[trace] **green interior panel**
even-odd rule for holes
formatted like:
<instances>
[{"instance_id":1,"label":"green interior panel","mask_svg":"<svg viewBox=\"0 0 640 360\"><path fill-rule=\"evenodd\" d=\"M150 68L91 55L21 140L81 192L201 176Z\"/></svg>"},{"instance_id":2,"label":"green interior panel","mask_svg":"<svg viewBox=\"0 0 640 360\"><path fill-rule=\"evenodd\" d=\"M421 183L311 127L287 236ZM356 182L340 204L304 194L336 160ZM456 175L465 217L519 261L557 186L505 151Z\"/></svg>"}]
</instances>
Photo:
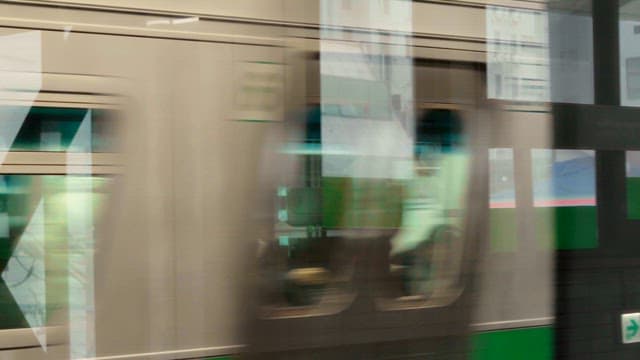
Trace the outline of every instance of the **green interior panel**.
<instances>
[{"instance_id":1,"label":"green interior panel","mask_svg":"<svg viewBox=\"0 0 640 360\"><path fill-rule=\"evenodd\" d=\"M322 223L324 228L400 228L402 213L402 188L399 182L387 179L364 179L352 178L324 177L322 188Z\"/></svg>"},{"instance_id":2,"label":"green interior panel","mask_svg":"<svg viewBox=\"0 0 640 360\"><path fill-rule=\"evenodd\" d=\"M32 177L23 175L5 175L0 177L0 213L8 218L8 223L1 224L3 233L0 237L0 272L4 271L15 249L17 242L25 227L33 211L33 207L30 200L29 188L32 182ZM0 279L0 329L7 329L28 327L28 324L4 280Z\"/></svg>"},{"instance_id":3,"label":"green interior panel","mask_svg":"<svg viewBox=\"0 0 640 360\"><path fill-rule=\"evenodd\" d=\"M635 220L640 220L640 177L629 177L626 179L627 201L627 218Z\"/></svg>"},{"instance_id":4,"label":"green interior panel","mask_svg":"<svg viewBox=\"0 0 640 360\"><path fill-rule=\"evenodd\" d=\"M536 212L537 235L539 243L544 244L549 243L550 239L550 235L555 236L556 249L562 250L593 249L598 247L597 206L568 206L566 207L557 207L553 208L541 207L536 208ZM554 232L543 230L550 228L549 219L553 219L555 230Z\"/></svg>"},{"instance_id":5,"label":"green interior panel","mask_svg":"<svg viewBox=\"0 0 640 360\"><path fill-rule=\"evenodd\" d=\"M516 213L516 208L494 208L489 210L490 230L490 241L491 251L496 252L512 252L516 250L517 246L517 236Z\"/></svg>"},{"instance_id":6,"label":"green interior panel","mask_svg":"<svg viewBox=\"0 0 640 360\"><path fill-rule=\"evenodd\" d=\"M556 219L556 207L537 207L535 210L535 235L540 249L548 250L555 249L557 243L556 236L557 235L555 227Z\"/></svg>"},{"instance_id":7,"label":"green interior panel","mask_svg":"<svg viewBox=\"0 0 640 360\"><path fill-rule=\"evenodd\" d=\"M320 224L322 220L322 212L321 205L322 201L321 197L322 195L320 189L312 188L292 188L287 190L287 222L292 226L307 226Z\"/></svg>"},{"instance_id":8,"label":"green interior panel","mask_svg":"<svg viewBox=\"0 0 640 360\"><path fill-rule=\"evenodd\" d=\"M473 350L471 356L471 360L548 360L553 358L553 329L550 327L536 327L511 330L506 330L483 332L474 334L472 338L472 344Z\"/></svg>"}]
</instances>

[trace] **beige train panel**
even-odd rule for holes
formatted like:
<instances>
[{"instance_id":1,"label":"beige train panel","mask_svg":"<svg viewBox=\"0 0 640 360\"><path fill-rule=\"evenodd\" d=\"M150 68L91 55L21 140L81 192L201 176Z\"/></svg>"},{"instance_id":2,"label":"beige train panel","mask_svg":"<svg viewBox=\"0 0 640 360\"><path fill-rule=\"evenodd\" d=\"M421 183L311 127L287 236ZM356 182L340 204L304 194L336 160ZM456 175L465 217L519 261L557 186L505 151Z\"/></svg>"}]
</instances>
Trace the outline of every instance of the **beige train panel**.
<instances>
[{"instance_id":1,"label":"beige train panel","mask_svg":"<svg viewBox=\"0 0 640 360\"><path fill-rule=\"evenodd\" d=\"M35 347L26 349L6 350L1 352L0 354L3 360L34 360L51 359L60 360L69 358L69 349L68 345L57 345L48 347L46 353L41 347Z\"/></svg>"},{"instance_id":2,"label":"beige train panel","mask_svg":"<svg viewBox=\"0 0 640 360\"><path fill-rule=\"evenodd\" d=\"M0 174L31 174L36 175L40 174L45 175L97 175L108 175L123 174L123 168L119 166L77 165L14 165L4 164L0 166Z\"/></svg>"},{"instance_id":3,"label":"beige train panel","mask_svg":"<svg viewBox=\"0 0 640 360\"><path fill-rule=\"evenodd\" d=\"M60 152L0 152L2 156L2 165L52 165L63 166L68 165L73 166L77 165L104 166L113 166L122 164L121 155L117 154L103 153L82 153Z\"/></svg>"},{"instance_id":4,"label":"beige train panel","mask_svg":"<svg viewBox=\"0 0 640 360\"><path fill-rule=\"evenodd\" d=\"M516 8L520 9L539 10L546 10L549 0L458 0L453 0L463 3L485 6L489 5L494 6L500 6ZM450 0L441 0L441 2L447 2Z\"/></svg>"},{"instance_id":5,"label":"beige train panel","mask_svg":"<svg viewBox=\"0 0 640 360\"><path fill-rule=\"evenodd\" d=\"M42 80L42 90L50 92L69 92L93 94L99 94L118 95L116 91L126 85L122 84L128 80L116 78L101 76L78 74L44 73Z\"/></svg>"},{"instance_id":6,"label":"beige train panel","mask_svg":"<svg viewBox=\"0 0 640 360\"><path fill-rule=\"evenodd\" d=\"M425 102L446 103L458 103L467 104L474 103L478 100L477 97L480 79L476 70L469 66L454 65L450 66L442 65L444 66L417 66L414 68L415 90L415 100L419 103Z\"/></svg>"},{"instance_id":7,"label":"beige train panel","mask_svg":"<svg viewBox=\"0 0 640 360\"><path fill-rule=\"evenodd\" d=\"M34 330L30 328L25 328L21 329L8 329L0 330L0 351L10 348L31 347L36 347L40 348L40 343L34 334ZM66 342L68 329L66 327L58 326L50 326L43 329L38 329L38 331L44 330L44 334L46 334L46 345L50 346L62 344Z\"/></svg>"},{"instance_id":8,"label":"beige train panel","mask_svg":"<svg viewBox=\"0 0 640 360\"><path fill-rule=\"evenodd\" d=\"M99 39L101 43L77 42L78 52L106 46L127 47L128 41L145 48L140 54L151 61L133 69L137 71L138 100L144 107L134 106L125 122L126 146L125 177L114 195L114 202L122 204L122 208L114 210L96 261L96 290L98 355L156 352L193 347L222 346L238 343L238 318L243 310L238 299L241 283L231 275L243 273L239 243L250 239L246 232L252 230L248 222L253 198L250 190L255 182L262 124L227 121L233 86L231 75L236 62L256 60L282 61L272 48L250 49L204 43L152 42L128 39ZM111 62L118 62L117 56L105 54Z\"/></svg>"},{"instance_id":9,"label":"beige train panel","mask_svg":"<svg viewBox=\"0 0 640 360\"><path fill-rule=\"evenodd\" d=\"M102 103L80 102L71 102L49 101L35 100L37 101L25 100L6 100L0 99L0 106L38 106L47 107L70 108L79 108L102 109L117 110L122 108L122 104ZM71 100L75 100L75 98Z\"/></svg>"},{"instance_id":10,"label":"beige train panel","mask_svg":"<svg viewBox=\"0 0 640 360\"><path fill-rule=\"evenodd\" d=\"M11 90L18 92L31 90L31 88L20 88L20 81L14 81L20 78L24 84L36 81L41 82L40 91L57 93L60 92L75 93L72 95L81 95L85 94L98 96L101 95L113 95L117 90L125 85L126 80L110 77L79 74L49 73L35 72L25 72L0 69L3 79L10 81L14 85Z\"/></svg>"},{"instance_id":11,"label":"beige train panel","mask_svg":"<svg viewBox=\"0 0 640 360\"><path fill-rule=\"evenodd\" d=\"M494 131L491 135L491 141L492 147L498 147L511 148L515 147L528 148L547 148L551 147L552 134L553 130L553 119L551 113L547 111L543 111L544 107L537 112L527 111L525 106L524 111L520 110L508 110L500 109L492 112L492 120L495 124Z\"/></svg>"},{"instance_id":12,"label":"beige train panel","mask_svg":"<svg viewBox=\"0 0 640 360\"><path fill-rule=\"evenodd\" d=\"M27 26L55 28L62 31L85 31L143 36L184 38L243 43L280 45L277 39L282 36L283 27L298 28L316 28L321 21L319 15L320 3L316 0L246 0L235 2L224 1L222 6L213 5L221 1L207 2L206 9L193 2L170 2L172 6L163 6L162 1L138 2L135 8L127 1L65 1L69 4L90 5L101 8L113 6L120 9L166 11L168 15L148 13L144 15L120 14L90 11L60 11L56 9L23 7L12 5L4 5L2 22L8 26ZM485 40L485 11L483 2L455 1L437 2L414 2L412 8L413 24L408 24L406 29L399 29L393 24L384 25L361 16L345 17L349 19L346 23L336 24L346 28L390 32L396 32L440 38L450 38L481 42ZM178 12L183 16L200 15L204 21L172 23L176 14L171 12ZM527 6L536 3L515 1L511 5ZM360 7L365 2L353 2ZM232 20L218 22L210 20Z\"/></svg>"},{"instance_id":13,"label":"beige train panel","mask_svg":"<svg viewBox=\"0 0 640 360\"><path fill-rule=\"evenodd\" d=\"M228 121L234 85L231 75L236 64L246 61L283 62L283 50L271 47L245 47L213 43L83 34L42 31L43 72L61 74L77 73L128 79L132 85L125 92L131 98L124 110L123 129L124 143L123 166L1 165L0 172L18 174L107 174L120 173L105 219L97 228L98 235L95 261L96 335L97 356L153 353L186 349L234 345L241 343L238 319L244 310L241 305L241 282L232 275L244 273L241 243L252 241L250 217L255 198L252 191L267 125Z\"/></svg>"},{"instance_id":14,"label":"beige train panel","mask_svg":"<svg viewBox=\"0 0 640 360\"><path fill-rule=\"evenodd\" d=\"M56 9L21 6L13 4L1 4L0 26L21 27L56 30L67 40L77 32L103 33L136 36L204 41L240 43L275 46L285 46L284 36L312 38L321 38L315 21L310 25L291 23L286 28L275 26L223 21L198 21L193 23L179 24L153 23L165 21L161 17L150 15L118 14L84 10L60 11ZM409 42L421 48L432 48L436 50L459 49L474 52L484 52L485 17L483 8L464 6L450 6L439 4L415 3L414 8L413 35L417 36ZM376 34L378 42L390 44L406 44L408 32L395 35ZM370 34L356 32L349 35L355 41L370 41ZM314 12L313 7L299 5L305 1L296 1L300 13L308 14ZM358 28L356 23L350 27ZM452 55L448 52L444 57Z\"/></svg>"},{"instance_id":15,"label":"beige train panel","mask_svg":"<svg viewBox=\"0 0 640 360\"><path fill-rule=\"evenodd\" d=\"M30 29L43 29L59 31L61 36L68 40L73 34L78 32L160 38L165 39L178 39L276 46L282 45L281 39L283 29L273 26L222 21L199 21L191 23L184 23L172 24L169 19L150 14L145 15L84 10L62 10L54 8L19 5L15 3L2 3L0 7L0 26ZM163 24L167 20L170 24Z\"/></svg>"},{"instance_id":16,"label":"beige train panel","mask_svg":"<svg viewBox=\"0 0 640 360\"><path fill-rule=\"evenodd\" d=\"M153 11L182 14L197 14L211 16L243 18L267 21L284 21L308 23L318 23L318 15L311 10L319 8L320 0L241 0L232 2L224 0L184 0L177 2L170 0L139 0L134 3L126 0L42 0L38 1L26 0L18 0L19 2L28 3L62 4L139 11ZM483 7L488 5L514 7L513 8L541 10L545 8L547 0L433 0L420 3L414 3L414 8L419 6L444 4L462 7Z\"/></svg>"},{"instance_id":17,"label":"beige train panel","mask_svg":"<svg viewBox=\"0 0 640 360\"><path fill-rule=\"evenodd\" d=\"M189 14L193 13L206 15L258 19L275 21L283 20L284 16L283 11L285 0L238 0L234 1L222 0L182 0L178 2L171 0L137 0L134 2L127 0L62 0L48 1L46 0L39 3L85 5L103 8L134 10L160 11L160 12ZM27 3L30 1L23 1Z\"/></svg>"},{"instance_id":18,"label":"beige train panel","mask_svg":"<svg viewBox=\"0 0 640 360\"><path fill-rule=\"evenodd\" d=\"M70 105L66 107L85 108L113 108L122 103L123 99L113 96L79 94L59 93L50 93L40 92L35 94L28 92L0 92L1 99L0 105L16 105L29 106L38 104L64 103Z\"/></svg>"},{"instance_id":19,"label":"beige train panel","mask_svg":"<svg viewBox=\"0 0 640 360\"><path fill-rule=\"evenodd\" d=\"M483 52L452 49L444 49L429 47L413 47L413 57L418 58L439 60L450 61L482 63L486 62L486 54Z\"/></svg>"}]
</instances>

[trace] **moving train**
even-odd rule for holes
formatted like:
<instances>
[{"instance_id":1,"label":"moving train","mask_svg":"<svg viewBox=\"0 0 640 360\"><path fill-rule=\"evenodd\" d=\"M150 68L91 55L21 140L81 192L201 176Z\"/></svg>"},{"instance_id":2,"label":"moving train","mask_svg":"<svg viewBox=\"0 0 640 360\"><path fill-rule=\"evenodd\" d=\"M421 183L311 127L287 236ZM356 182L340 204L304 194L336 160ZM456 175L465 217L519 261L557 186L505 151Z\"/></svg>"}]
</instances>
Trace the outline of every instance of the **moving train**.
<instances>
[{"instance_id":1,"label":"moving train","mask_svg":"<svg viewBox=\"0 0 640 360\"><path fill-rule=\"evenodd\" d=\"M267 0L212 1L18 0L0 3L0 157L0 235L2 239L0 295L0 357L10 359L206 359L219 358L330 359L549 359L554 355L555 259L556 249L590 249L598 245L595 147L565 145L555 150L553 111L544 89L551 79L537 68L512 70L522 58L545 61L546 3L533 1ZM505 25L531 37L503 40Z\"/></svg>"}]
</instances>

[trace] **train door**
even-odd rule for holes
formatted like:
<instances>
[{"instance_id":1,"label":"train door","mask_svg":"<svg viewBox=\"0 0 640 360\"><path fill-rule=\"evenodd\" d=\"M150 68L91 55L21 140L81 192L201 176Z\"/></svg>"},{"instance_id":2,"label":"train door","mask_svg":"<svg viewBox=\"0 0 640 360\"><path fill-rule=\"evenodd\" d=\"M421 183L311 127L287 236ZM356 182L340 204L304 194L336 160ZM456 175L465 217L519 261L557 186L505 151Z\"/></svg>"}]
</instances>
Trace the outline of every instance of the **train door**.
<instances>
[{"instance_id":1,"label":"train door","mask_svg":"<svg viewBox=\"0 0 640 360\"><path fill-rule=\"evenodd\" d=\"M486 146L477 132L482 130L478 99L482 67L476 63L436 60L410 59L411 82L415 88L416 108L400 108L398 98L378 94L379 103L369 101L372 92L384 93L384 84L359 80L358 84L334 67L329 69L330 76L324 76L322 58L347 66L362 60L350 47L334 47L330 54L304 50L297 54L304 78L305 110L296 112L289 121L298 134L284 143L281 153L295 163L293 176L273 188L275 226L271 238L262 238L257 277L259 303L250 330L249 353L257 358L343 359L408 358L429 354L451 358L466 358L473 296L475 253L482 238L468 229L480 229L485 222L487 199L486 169L476 155L486 153ZM367 158L367 145L352 146L363 133L373 139L395 134L393 126L379 127L386 110L399 118L401 111L412 114L406 126L412 134L409 156L394 165L409 165L411 177L394 177L391 170L381 177L367 172L389 160L384 152ZM369 95L353 100L357 95L346 93L343 98L327 95L322 86L359 92L363 84L370 89ZM400 60L389 55L383 62L390 64ZM355 167L367 175L348 173ZM364 160L369 163L359 168L354 164Z\"/></svg>"}]
</instances>

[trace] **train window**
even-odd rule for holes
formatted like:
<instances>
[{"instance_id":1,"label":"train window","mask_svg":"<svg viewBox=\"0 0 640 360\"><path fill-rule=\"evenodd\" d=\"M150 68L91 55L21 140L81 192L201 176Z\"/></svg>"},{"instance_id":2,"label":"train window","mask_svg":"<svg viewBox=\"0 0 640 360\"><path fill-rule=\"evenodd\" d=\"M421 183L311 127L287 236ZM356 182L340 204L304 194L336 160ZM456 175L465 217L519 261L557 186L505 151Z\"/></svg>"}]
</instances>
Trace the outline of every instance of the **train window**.
<instances>
[{"instance_id":1,"label":"train window","mask_svg":"<svg viewBox=\"0 0 640 360\"><path fill-rule=\"evenodd\" d=\"M497 6L487 6L486 12L487 50L487 93L490 98L521 101L549 101L549 74L548 12L524 10Z\"/></svg>"},{"instance_id":2,"label":"train window","mask_svg":"<svg viewBox=\"0 0 640 360\"><path fill-rule=\"evenodd\" d=\"M635 57L626 59L626 68L627 96L629 100L636 100L640 99L640 57Z\"/></svg>"},{"instance_id":3,"label":"train window","mask_svg":"<svg viewBox=\"0 0 640 360\"><path fill-rule=\"evenodd\" d=\"M515 182L514 173L514 160L513 149L507 148L495 148L489 150L489 178L490 184L489 199L490 238L492 251L514 251L517 245L516 210Z\"/></svg>"},{"instance_id":4,"label":"train window","mask_svg":"<svg viewBox=\"0 0 640 360\"><path fill-rule=\"evenodd\" d=\"M12 106L2 106L0 110L0 118L2 122L2 130L0 134L0 149L7 151L94 152L105 152L112 151L114 146L114 121L109 110L75 108Z\"/></svg>"},{"instance_id":5,"label":"train window","mask_svg":"<svg viewBox=\"0 0 640 360\"><path fill-rule=\"evenodd\" d=\"M0 175L0 234L1 238L0 277L0 329L14 329L31 328L39 343L45 348L47 343L45 327L55 325L63 314L69 317L68 322L71 326L69 334L72 348L84 354L87 346L91 346L87 333L93 323L93 262L95 239L95 228L106 198L107 190L112 178L100 176L36 175L17 175Z\"/></svg>"},{"instance_id":6,"label":"train window","mask_svg":"<svg viewBox=\"0 0 640 360\"><path fill-rule=\"evenodd\" d=\"M627 210L627 218L635 220L640 219L640 151L626 151L626 188Z\"/></svg>"},{"instance_id":7,"label":"train window","mask_svg":"<svg viewBox=\"0 0 640 360\"><path fill-rule=\"evenodd\" d=\"M581 5L588 9L576 9L576 4L564 1L549 2L548 16L549 20L549 50L550 74L554 84L550 88L552 101L557 102L590 104L594 103L594 85L593 26L593 21L589 1L584 1Z\"/></svg>"},{"instance_id":8,"label":"train window","mask_svg":"<svg viewBox=\"0 0 640 360\"><path fill-rule=\"evenodd\" d=\"M597 218L595 180L595 152L591 150L564 150L534 149L531 151L532 159L533 185L533 201L536 212L537 232L541 244L546 247L551 246L549 234L555 235L557 249L583 249L594 248L598 246L597 232Z\"/></svg>"},{"instance_id":9,"label":"train window","mask_svg":"<svg viewBox=\"0 0 640 360\"><path fill-rule=\"evenodd\" d=\"M636 106L640 105L640 53L637 46L638 30L640 23L637 12L634 8L638 5L636 1L630 1L620 6L619 40L620 42L619 46L620 56L619 62L620 70L620 101L621 105L632 106Z\"/></svg>"},{"instance_id":10,"label":"train window","mask_svg":"<svg viewBox=\"0 0 640 360\"><path fill-rule=\"evenodd\" d=\"M340 227L331 216L332 209L340 208L338 200L331 197L339 193L333 182L322 177L321 122L321 106L312 106L306 114L303 130L304 136L285 147L284 152L291 157L283 161L291 161L298 164L291 184L280 183L276 188L274 196L276 200L274 241L268 242L263 249L259 262L261 271L260 279L263 307L262 316L276 318L320 314L333 313L344 307L352 298L350 287L350 254L336 228ZM327 106L324 111L339 108Z\"/></svg>"}]
</instances>

